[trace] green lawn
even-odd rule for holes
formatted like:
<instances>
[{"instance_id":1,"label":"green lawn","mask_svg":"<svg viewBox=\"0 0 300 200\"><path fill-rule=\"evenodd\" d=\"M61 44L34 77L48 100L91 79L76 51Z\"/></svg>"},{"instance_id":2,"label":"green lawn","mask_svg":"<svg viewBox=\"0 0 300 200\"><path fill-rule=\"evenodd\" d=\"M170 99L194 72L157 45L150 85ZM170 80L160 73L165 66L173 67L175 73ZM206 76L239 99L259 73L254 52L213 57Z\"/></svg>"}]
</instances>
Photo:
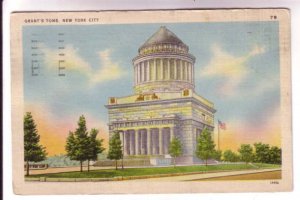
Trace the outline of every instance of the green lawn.
<instances>
[{"instance_id":1,"label":"green lawn","mask_svg":"<svg viewBox=\"0 0 300 200\"><path fill-rule=\"evenodd\" d=\"M166 174L182 173L193 172L210 172L224 170L233 170L254 169L258 169L250 165L240 164L220 164L222 165L196 166L183 166L171 167L139 168L125 168L124 170L120 169L117 170L113 169L109 169L93 170L89 172L86 171L82 172L68 172L48 174L31 175L27 177L36 177L59 178L109 178L121 176L125 177L130 176L141 176L145 175ZM263 164L259 164L260 168L277 168L281 165Z\"/></svg>"}]
</instances>

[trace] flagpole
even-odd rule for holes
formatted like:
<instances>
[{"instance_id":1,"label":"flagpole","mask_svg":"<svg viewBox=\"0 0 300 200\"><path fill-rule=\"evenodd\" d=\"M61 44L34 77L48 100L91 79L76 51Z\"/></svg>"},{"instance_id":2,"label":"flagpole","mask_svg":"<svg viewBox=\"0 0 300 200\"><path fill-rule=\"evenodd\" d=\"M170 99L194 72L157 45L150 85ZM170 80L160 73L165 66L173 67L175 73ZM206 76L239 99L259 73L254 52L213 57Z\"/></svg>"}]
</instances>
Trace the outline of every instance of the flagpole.
<instances>
[{"instance_id":1,"label":"flagpole","mask_svg":"<svg viewBox=\"0 0 300 200\"><path fill-rule=\"evenodd\" d=\"M219 124L219 120L218 122L218 150L220 150L220 139L219 134L220 136Z\"/></svg>"}]
</instances>

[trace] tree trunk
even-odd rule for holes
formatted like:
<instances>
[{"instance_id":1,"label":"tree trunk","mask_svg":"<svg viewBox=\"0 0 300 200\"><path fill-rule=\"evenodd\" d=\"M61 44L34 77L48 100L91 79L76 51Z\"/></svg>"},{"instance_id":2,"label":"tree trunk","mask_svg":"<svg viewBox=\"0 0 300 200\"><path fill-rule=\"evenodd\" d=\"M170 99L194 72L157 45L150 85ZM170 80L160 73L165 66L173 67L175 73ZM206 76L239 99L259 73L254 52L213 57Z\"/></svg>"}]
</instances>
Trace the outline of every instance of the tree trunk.
<instances>
[{"instance_id":1,"label":"tree trunk","mask_svg":"<svg viewBox=\"0 0 300 200\"><path fill-rule=\"evenodd\" d=\"M27 161L26 164L26 176L29 176L29 161Z\"/></svg>"},{"instance_id":2,"label":"tree trunk","mask_svg":"<svg viewBox=\"0 0 300 200\"><path fill-rule=\"evenodd\" d=\"M173 159L174 169L176 166L176 157L174 157Z\"/></svg>"},{"instance_id":3,"label":"tree trunk","mask_svg":"<svg viewBox=\"0 0 300 200\"><path fill-rule=\"evenodd\" d=\"M115 160L116 166L116 171L118 169L117 164L117 160Z\"/></svg>"},{"instance_id":4,"label":"tree trunk","mask_svg":"<svg viewBox=\"0 0 300 200\"><path fill-rule=\"evenodd\" d=\"M90 163L89 165L90 160L88 160L88 173L90 170Z\"/></svg>"},{"instance_id":5,"label":"tree trunk","mask_svg":"<svg viewBox=\"0 0 300 200\"><path fill-rule=\"evenodd\" d=\"M82 167L83 163L84 162L80 161L80 172L82 172L83 171Z\"/></svg>"},{"instance_id":6,"label":"tree trunk","mask_svg":"<svg viewBox=\"0 0 300 200\"><path fill-rule=\"evenodd\" d=\"M207 166L207 158L205 161L205 165Z\"/></svg>"}]
</instances>

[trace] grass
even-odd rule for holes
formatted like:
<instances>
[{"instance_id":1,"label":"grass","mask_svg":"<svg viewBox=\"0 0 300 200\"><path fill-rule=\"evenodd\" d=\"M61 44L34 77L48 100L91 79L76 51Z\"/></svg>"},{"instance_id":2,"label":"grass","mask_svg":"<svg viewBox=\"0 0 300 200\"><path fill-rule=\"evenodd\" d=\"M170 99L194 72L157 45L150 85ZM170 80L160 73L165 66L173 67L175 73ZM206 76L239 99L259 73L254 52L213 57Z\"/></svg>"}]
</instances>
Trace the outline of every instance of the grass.
<instances>
[{"instance_id":1,"label":"grass","mask_svg":"<svg viewBox=\"0 0 300 200\"><path fill-rule=\"evenodd\" d=\"M225 170L235 170L254 169L258 169L253 166L244 164L221 164L219 165L213 165L205 166L201 165L187 166L167 167L143 168L125 168L124 170L120 169L119 170L111 169L107 169L93 170L89 172L86 171L82 172L64 172L60 173L46 174L30 175L25 177L36 177L59 178L110 178L124 176L122 177L135 176L151 175L166 174L183 173L192 172L197 172L201 173L218 171ZM275 168L280 167L280 165L262 164L259 168Z\"/></svg>"}]
</instances>

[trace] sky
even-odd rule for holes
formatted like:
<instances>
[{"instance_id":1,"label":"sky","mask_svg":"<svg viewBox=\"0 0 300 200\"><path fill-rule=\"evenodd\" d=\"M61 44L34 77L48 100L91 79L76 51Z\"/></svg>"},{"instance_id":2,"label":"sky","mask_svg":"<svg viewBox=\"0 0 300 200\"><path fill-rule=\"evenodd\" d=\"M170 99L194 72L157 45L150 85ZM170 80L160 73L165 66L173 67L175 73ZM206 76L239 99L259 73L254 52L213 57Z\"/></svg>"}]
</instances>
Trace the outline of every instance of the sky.
<instances>
[{"instance_id":1,"label":"sky","mask_svg":"<svg viewBox=\"0 0 300 200\"><path fill-rule=\"evenodd\" d=\"M23 26L24 100L24 112L31 112L37 125L38 131L41 136L41 142L47 149L49 155L65 154L64 145L69 132L76 129L78 119L82 114L86 117L88 129L95 128L100 129L99 137L104 138L107 147L108 132L107 128L108 118L106 106L109 97L118 97L132 95L134 79L132 60L138 53L138 48L161 26L165 26L179 37L189 48L190 53L196 57L195 68L195 89L197 93L213 102L217 111L215 115L215 127L214 137L217 142L217 120L226 123L226 130L220 130L220 146L222 150L229 149L236 151L242 143L264 142L273 145L280 146L280 83L278 22L266 22L174 23L140 24L90 25ZM66 76L58 76L58 71L59 60L66 60L60 65L66 68L59 72ZM37 67L32 72L32 66Z\"/></svg>"}]
</instances>

